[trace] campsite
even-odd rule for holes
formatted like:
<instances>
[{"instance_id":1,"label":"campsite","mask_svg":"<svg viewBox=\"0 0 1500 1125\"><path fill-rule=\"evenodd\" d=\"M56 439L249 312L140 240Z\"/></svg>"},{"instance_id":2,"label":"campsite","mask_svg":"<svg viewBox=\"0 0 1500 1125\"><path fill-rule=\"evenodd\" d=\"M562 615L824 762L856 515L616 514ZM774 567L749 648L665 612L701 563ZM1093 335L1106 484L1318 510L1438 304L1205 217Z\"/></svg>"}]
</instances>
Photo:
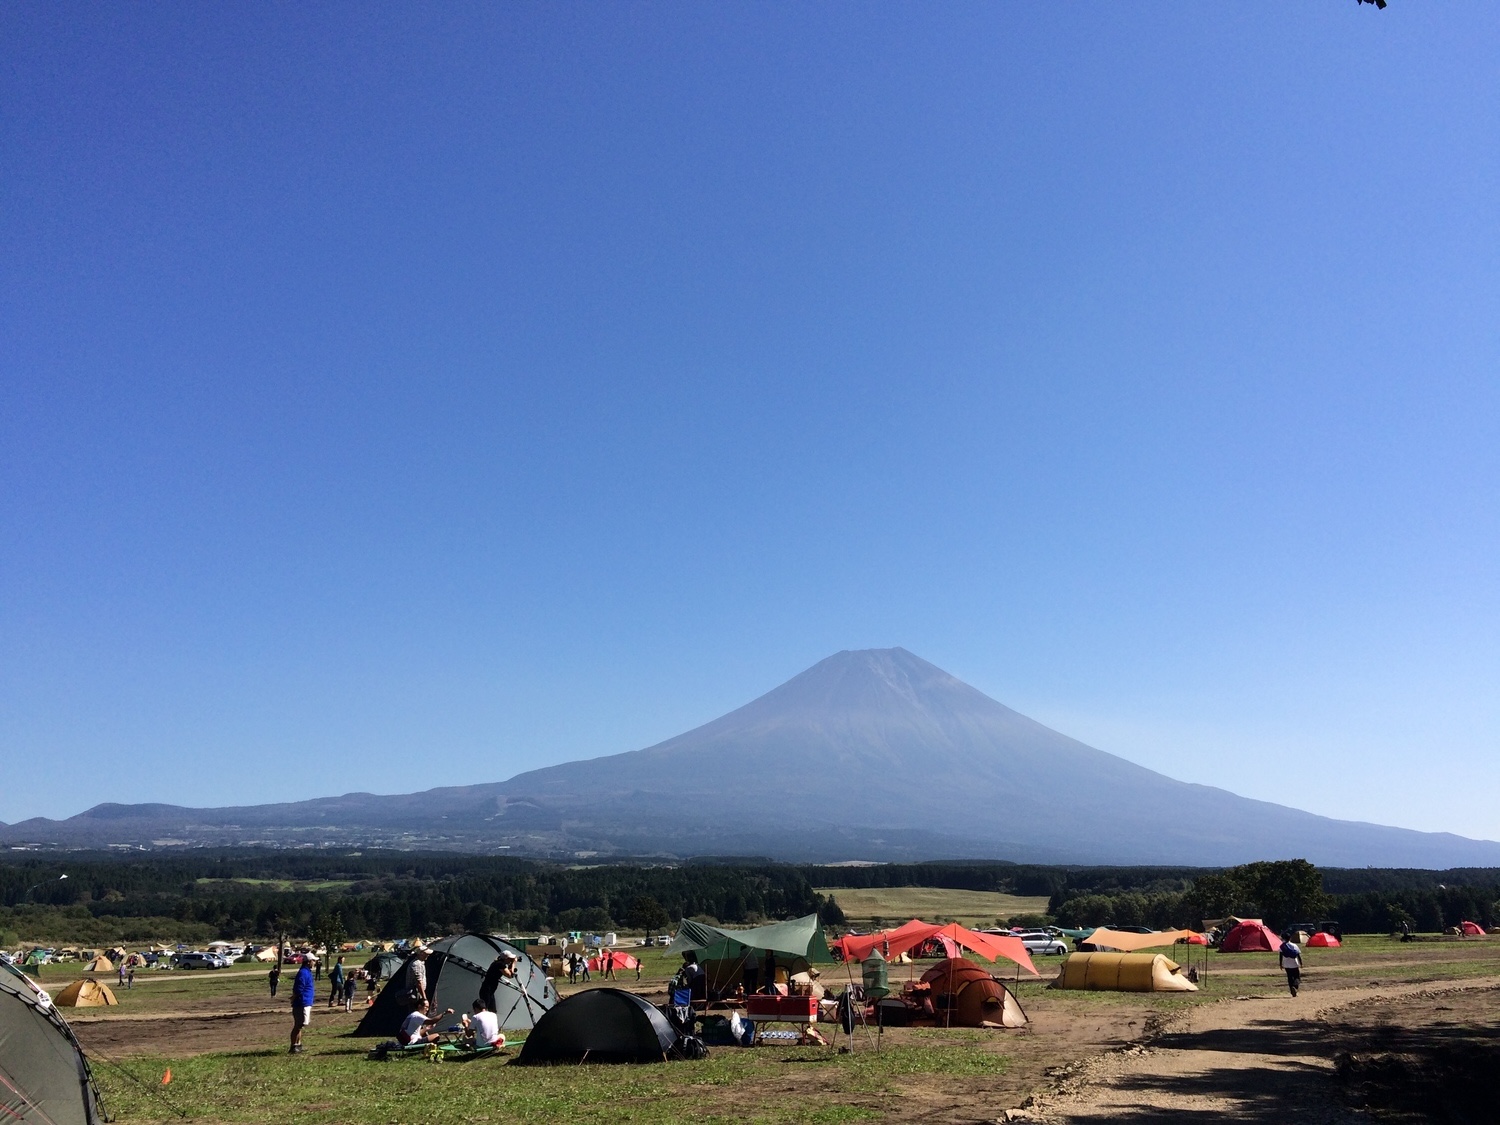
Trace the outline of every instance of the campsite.
<instances>
[{"instance_id":1,"label":"campsite","mask_svg":"<svg viewBox=\"0 0 1500 1125\"><path fill-rule=\"evenodd\" d=\"M1024 1028L863 1027L831 1048L795 1044L713 1049L705 1060L653 1066L509 1066L526 1042L525 1032L511 1037L506 1059L461 1066L369 1062L370 1040L350 1037L369 1009L346 1013L319 1005L312 1016L305 1057L287 1058L285 998L269 999L263 965L238 964L214 973L169 971L143 975L114 1007L70 1010L67 1017L89 1058L110 1113L125 1124L168 1121L257 1122L453 1122L482 1120L667 1121L728 1117L755 1121L992 1120L1005 1111L1084 1115L1080 1078L1110 1078L1109 1068L1173 1052L1141 1052L1141 1044L1166 1042L1207 1020L1242 1021L1248 1029L1285 1004L1285 989L1272 957L1265 953L1213 954L1197 992L1059 991L1049 987L1059 963L1043 960L1037 979L1010 964L1006 973L979 958L978 970L1003 976L1028 1018ZM1329 1075L1340 1044L1373 1042L1371 1013L1398 1003L1403 1028L1492 1023L1493 1015L1463 990L1483 985L1487 997L1500 979L1500 941L1451 939L1405 943L1384 935L1348 937L1342 948L1306 950L1310 1001L1337 1000L1341 1013L1322 1049ZM681 957L654 945L639 948L642 982L557 983L563 997L618 984L662 1005ZM888 967L894 987L931 971L940 958L904 963L897 956ZM829 985L860 978L856 964L822 965ZM1382 1077L1372 1071L1358 1079L1373 1090Z\"/></svg>"}]
</instances>

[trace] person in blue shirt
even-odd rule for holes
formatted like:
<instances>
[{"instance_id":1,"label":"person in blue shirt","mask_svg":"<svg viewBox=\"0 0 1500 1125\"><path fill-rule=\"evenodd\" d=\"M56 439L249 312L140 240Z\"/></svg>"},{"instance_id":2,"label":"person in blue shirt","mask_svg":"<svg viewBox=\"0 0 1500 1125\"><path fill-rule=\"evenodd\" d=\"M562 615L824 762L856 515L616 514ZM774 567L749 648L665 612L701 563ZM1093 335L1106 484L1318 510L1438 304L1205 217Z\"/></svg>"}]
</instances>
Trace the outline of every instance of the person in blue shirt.
<instances>
[{"instance_id":1,"label":"person in blue shirt","mask_svg":"<svg viewBox=\"0 0 1500 1125\"><path fill-rule=\"evenodd\" d=\"M303 1030L309 1022L315 999L315 988L313 974L308 960L304 959L293 981L291 1000L293 1019L289 1053L303 1053L302 1036Z\"/></svg>"}]
</instances>

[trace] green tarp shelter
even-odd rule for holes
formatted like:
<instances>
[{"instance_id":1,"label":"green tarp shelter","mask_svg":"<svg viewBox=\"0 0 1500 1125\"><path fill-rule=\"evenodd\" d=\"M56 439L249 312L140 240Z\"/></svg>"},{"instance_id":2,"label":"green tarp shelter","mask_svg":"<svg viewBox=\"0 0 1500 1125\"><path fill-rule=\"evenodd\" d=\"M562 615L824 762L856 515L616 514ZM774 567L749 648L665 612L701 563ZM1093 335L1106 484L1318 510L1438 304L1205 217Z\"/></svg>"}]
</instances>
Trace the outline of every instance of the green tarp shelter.
<instances>
[{"instance_id":1,"label":"green tarp shelter","mask_svg":"<svg viewBox=\"0 0 1500 1125\"><path fill-rule=\"evenodd\" d=\"M737 959L770 952L815 963L834 963L816 914L748 929L725 929L684 919L668 949L669 953L696 952L699 962Z\"/></svg>"}]
</instances>

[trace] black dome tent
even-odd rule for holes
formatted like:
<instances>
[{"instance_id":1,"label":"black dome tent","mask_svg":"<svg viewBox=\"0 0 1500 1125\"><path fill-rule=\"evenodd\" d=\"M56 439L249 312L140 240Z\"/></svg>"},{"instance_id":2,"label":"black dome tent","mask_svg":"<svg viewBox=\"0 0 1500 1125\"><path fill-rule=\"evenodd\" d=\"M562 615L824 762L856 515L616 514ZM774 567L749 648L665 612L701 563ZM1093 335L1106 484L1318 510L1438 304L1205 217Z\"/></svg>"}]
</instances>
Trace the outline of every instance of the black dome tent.
<instances>
[{"instance_id":1,"label":"black dome tent","mask_svg":"<svg viewBox=\"0 0 1500 1125\"><path fill-rule=\"evenodd\" d=\"M665 1062L676 1043L677 1035L661 1012L642 998L623 989L601 988L576 993L554 1006L537 1023L524 1042L517 1062L521 1064Z\"/></svg>"},{"instance_id":2,"label":"black dome tent","mask_svg":"<svg viewBox=\"0 0 1500 1125\"><path fill-rule=\"evenodd\" d=\"M0 1119L32 1125L95 1125L105 1119L98 1102L98 1094L84 1056L68 1026L47 996L5 961L0 958Z\"/></svg>"},{"instance_id":3,"label":"black dome tent","mask_svg":"<svg viewBox=\"0 0 1500 1125\"><path fill-rule=\"evenodd\" d=\"M426 966L426 978L433 1014L452 1007L456 1015L469 1012L473 1001L478 997L487 971L499 955L510 954L518 958L514 977L502 977L496 992L494 1005L501 1029L530 1029L559 998L540 967L520 949L492 935L464 934L433 942ZM352 1034L359 1037L394 1037L412 1006L407 1002L407 976L404 965L389 979Z\"/></svg>"}]
</instances>

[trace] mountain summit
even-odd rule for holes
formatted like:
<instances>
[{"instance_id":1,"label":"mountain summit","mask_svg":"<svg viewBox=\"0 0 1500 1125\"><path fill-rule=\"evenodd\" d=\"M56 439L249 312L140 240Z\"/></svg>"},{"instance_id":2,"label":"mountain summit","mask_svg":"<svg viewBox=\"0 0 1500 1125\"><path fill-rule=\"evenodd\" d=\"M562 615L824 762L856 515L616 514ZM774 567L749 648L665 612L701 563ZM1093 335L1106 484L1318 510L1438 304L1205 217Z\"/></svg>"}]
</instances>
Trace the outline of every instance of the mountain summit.
<instances>
[{"instance_id":1,"label":"mountain summit","mask_svg":"<svg viewBox=\"0 0 1500 1125\"><path fill-rule=\"evenodd\" d=\"M746 836L745 827L763 829L763 839L851 832L878 848L910 833L947 837L948 851L1094 862L1239 862L1255 858L1308 857L1325 864L1434 866L1500 861L1500 844L1331 819L1175 780L1069 738L999 703L903 648L839 652L734 712L647 749L532 771L505 782L502 791L556 808L580 829L632 823L661 829L713 818L719 835Z\"/></svg>"},{"instance_id":2,"label":"mountain summit","mask_svg":"<svg viewBox=\"0 0 1500 1125\"><path fill-rule=\"evenodd\" d=\"M902 648L837 653L759 698L705 725L645 749L530 771L504 781L394 796L355 794L295 803L219 809L189 809L168 805L102 805L64 821L34 820L0 828L0 842L87 845L181 842L200 844L343 844L488 850L501 847L532 854L649 855L752 854L815 860L986 857L1048 862L1222 864L1302 856L1322 865L1431 867L1500 865L1500 844L1331 819L1169 778L1058 733L1010 709Z\"/></svg>"}]
</instances>

